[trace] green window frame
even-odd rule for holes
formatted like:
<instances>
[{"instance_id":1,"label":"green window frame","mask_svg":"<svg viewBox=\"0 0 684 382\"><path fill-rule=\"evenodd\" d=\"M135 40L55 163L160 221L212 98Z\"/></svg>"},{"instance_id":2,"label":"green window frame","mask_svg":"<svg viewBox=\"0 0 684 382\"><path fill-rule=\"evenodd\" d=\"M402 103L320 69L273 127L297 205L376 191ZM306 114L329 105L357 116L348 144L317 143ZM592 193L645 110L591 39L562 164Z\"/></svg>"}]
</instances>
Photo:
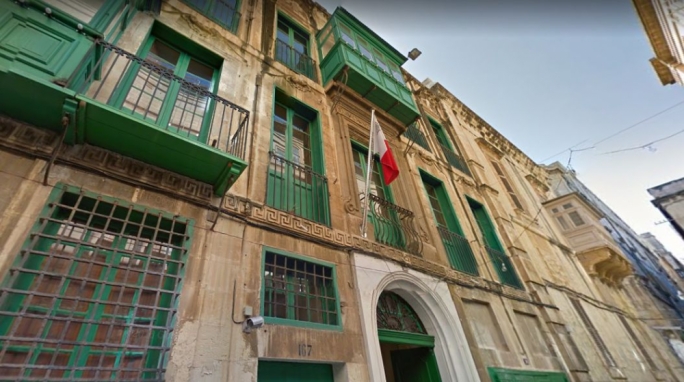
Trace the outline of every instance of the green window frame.
<instances>
[{"instance_id":1,"label":"green window frame","mask_svg":"<svg viewBox=\"0 0 684 382\"><path fill-rule=\"evenodd\" d=\"M310 56L310 47L311 42L309 33L294 21L282 13L278 11L276 30L276 40L275 59L284 64L291 69L306 76L315 81L315 64L313 60Z\"/></svg>"},{"instance_id":2,"label":"green window frame","mask_svg":"<svg viewBox=\"0 0 684 382\"><path fill-rule=\"evenodd\" d=\"M82 380L163 379L171 346L179 296L181 292L194 221L170 214L84 191L75 187L60 184L55 187L21 251L0 285L0 365L0 374L17 378Z\"/></svg>"},{"instance_id":3,"label":"green window frame","mask_svg":"<svg viewBox=\"0 0 684 382\"><path fill-rule=\"evenodd\" d=\"M266 323L282 325L296 326L315 329L336 330L342 331L342 324L336 268L335 264L290 253L272 248L263 247L262 256L262 274L261 311Z\"/></svg>"},{"instance_id":4,"label":"green window frame","mask_svg":"<svg viewBox=\"0 0 684 382\"><path fill-rule=\"evenodd\" d=\"M504 284L519 289L524 289L522 282L519 278L513 263L506 253L496 231L495 227L488 213L482 204L469 197L466 197L468 204L475 219L479 230L483 237L485 248L492 264L496 271L500 281Z\"/></svg>"},{"instance_id":5,"label":"green window frame","mask_svg":"<svg viewBox=\"0 0 684 382\"><path fill-rule=\"evenodd\" d=\"M182 85L180 81L161 75L136 62L132 64L123 76L119 85L112 95L109 103L116 108L188 139L206 144L210 132L213 114L216 106L213 98L193 90L195 86L215 95L219 83L221 59L181 36L156 23L151 34L141 48L138 56L147 61L166 68L176 77L183 78L185 82L194 85L193 87Z\"/></svg>"},{"instance_id":6,"label":"green window frame","mask_svg":"<svg viewBox=\"0 0 684 382\"><path fill-rule=\"evenodd\" d=\"M437 139L442 151L445 156L448 163L453 167L470 176L470 171L465 163L464 158L460 153L455 143L449 139L443 126L430 117L427 118L433 131Z\"/></svg>"},{"instance_id":7,"label":"green window frame","mask_svg":"<svg viewBox=\"0 0 684 382\"><path fill-rule=\"evenodd\" d=\"M241 4L241 0L180 0L182 1L216 23L236 35L241 15L239 11Z\"/></svg>"},{"instance_id":8,"label":"green window frame","mask_svg":"<svg viewBox=\"0 0 684 382\"><path fill-rule=\"evenodd\" d=\"M443 242L448 260L453 268L462 272L474 275L478 275L477 264L468 240L465 236L459 223L449 198L442 182L421 169L419 170L424 189L429 202L433 217Z\"/></svg>"},{"instance_id":9,"label":"green window frame","mask_svg":"<svg viewBox=\"0 0 684 382\"><path fill-rule=\"evenodd\" d=\"M327 179L324 175L324 165L318 112L297 100L276 89L274 93L274 104L268 179L266 193L266 204L270 206L322 224L329 225L329 197Z\"/></svg>"}]
</instances>

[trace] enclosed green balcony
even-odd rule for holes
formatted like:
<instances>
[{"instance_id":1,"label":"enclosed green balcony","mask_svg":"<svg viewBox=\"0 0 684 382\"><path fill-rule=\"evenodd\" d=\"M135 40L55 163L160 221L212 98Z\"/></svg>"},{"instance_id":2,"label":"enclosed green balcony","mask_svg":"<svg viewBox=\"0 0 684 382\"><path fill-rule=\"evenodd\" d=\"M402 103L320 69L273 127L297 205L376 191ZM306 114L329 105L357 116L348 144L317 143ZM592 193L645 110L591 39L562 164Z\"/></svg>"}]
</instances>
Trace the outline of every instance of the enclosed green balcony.
<instances>
[{"instance_id":1,"label":"enclosed green balcony","mask_svg":"<svg viewBox=\"0 0 684 382\"><path fill-rule=\"evenodd\" d=\"M322 30L317 34L322 78L324 86L334 79L341 81L348 87L394 117L406 126L415 121L419 114L410 90L406 86L400 67L407 61L405 57L342 7L338 7Z\"/></svg>"}]
</instances>

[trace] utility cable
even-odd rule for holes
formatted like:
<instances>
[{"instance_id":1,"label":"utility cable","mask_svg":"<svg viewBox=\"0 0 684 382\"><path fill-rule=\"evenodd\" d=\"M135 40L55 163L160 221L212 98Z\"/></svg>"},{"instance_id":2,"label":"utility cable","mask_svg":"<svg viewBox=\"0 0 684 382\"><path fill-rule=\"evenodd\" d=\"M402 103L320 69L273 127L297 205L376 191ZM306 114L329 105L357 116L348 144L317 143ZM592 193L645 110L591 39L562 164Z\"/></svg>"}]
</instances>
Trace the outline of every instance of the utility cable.
<instances>
[{"instance_id":1,"label":"utility cable","mask_svg":"<svg viewBox=\"0 0 684 382\"><path fill-rule=\"evenodd\" d=\"M617 153L636 150L639 149L647 148L653 145L653 144L661 142L667 140L676 136L680 134L684 133L684 129L682 129L672 134L667 136L647 143L642 145L611 151L602 153L599 155L604 155Z\"/></svg>"},{"instance_id":2,"label":"utility cable","mask_svg":"<svg viewBox=\"0 0 684 382\"><path fill-rule=\"evenodd\" d=\"M573 152L577 152L589 150L594 148L600 144L609 140L648 121L669 111L684 104L684 100L679 102L635 123L613 133L601 139L593 144L592 146L576 150L572 149L589 140L590 139L586 139L581 142L563 150L539 162L541 163L545 162L558 156L568 151ZM656 141L649 144L652 144L659 141ZM648 148L648 145L643 146ZM644 148L642 147L636 147L639 148Z\"/></svg>"}]
</instances>

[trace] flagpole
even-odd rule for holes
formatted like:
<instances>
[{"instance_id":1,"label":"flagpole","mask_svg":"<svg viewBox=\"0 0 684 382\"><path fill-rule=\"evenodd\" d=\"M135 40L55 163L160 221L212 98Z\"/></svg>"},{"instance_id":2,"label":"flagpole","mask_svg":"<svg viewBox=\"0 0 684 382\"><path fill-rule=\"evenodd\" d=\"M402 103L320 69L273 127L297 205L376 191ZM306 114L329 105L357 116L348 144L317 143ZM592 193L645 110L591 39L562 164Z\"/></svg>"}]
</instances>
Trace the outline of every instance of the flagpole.
<instances>
[{"instance_id":1,"label":"flagpole","mask_svg":"<svg viewBox=\"0 0 684 382\"><path fill-rule=\"evenodd\" d=\"M362 219L361 232L363 237L366 238L368 233L366 231L367 227L367 221L369 205L369 199L370 181L372 170L371 164L372 158L374 154L373 147L373 142L375 131L375 111L376 110L372 109L371 117L371 121L370 134L367 159L366 174L366 180L364 194L364 205Z\"/></svg>"}]
</instances>

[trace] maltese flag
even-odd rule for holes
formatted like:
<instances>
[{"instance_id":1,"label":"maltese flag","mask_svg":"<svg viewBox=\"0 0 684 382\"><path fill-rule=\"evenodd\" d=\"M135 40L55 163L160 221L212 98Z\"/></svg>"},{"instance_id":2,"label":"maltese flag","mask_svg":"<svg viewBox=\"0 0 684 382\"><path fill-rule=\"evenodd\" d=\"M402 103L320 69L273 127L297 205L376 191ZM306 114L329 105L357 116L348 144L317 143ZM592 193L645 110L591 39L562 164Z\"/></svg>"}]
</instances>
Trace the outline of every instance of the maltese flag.
<instances>
[{"instance_id":1,"label":"maltese flag","mask_svg":"<svg viewBox=\"0 0 684 382\"><path fill-rule=\"evenodd\" d=\"M399 176L399 170L391 150L383 132L376 118L374 112L371 124L371 134L373 134L373 154L377 154L379 155L384 177L385 184L388 185Z\"/></svg>"}]
</instances>

